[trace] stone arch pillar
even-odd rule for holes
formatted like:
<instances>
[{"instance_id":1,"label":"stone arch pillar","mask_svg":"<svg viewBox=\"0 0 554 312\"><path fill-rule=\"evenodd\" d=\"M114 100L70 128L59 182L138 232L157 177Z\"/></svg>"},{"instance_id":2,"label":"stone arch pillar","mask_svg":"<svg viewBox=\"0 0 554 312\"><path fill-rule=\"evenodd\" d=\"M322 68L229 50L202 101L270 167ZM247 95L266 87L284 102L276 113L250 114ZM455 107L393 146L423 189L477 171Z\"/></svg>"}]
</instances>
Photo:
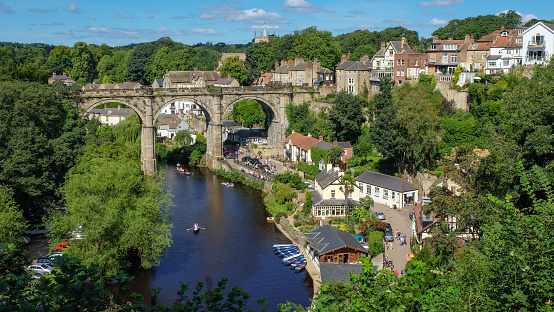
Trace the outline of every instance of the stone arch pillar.
<instances>
[{"instance_id":1,"label":"stone arch pillar","mask_svg":"<svg viewBox=\"0 0 554 312\"><path fill-rule=\"evenodd\" d=\"M141 157L142 169L145 174L149 176L155 176L157 170L156 163L155 148L156 130L154 126L153 114L152 107L153 98L146 98L145 101L149 103L145 107L144 117L142 121L141 138Z\"/></svg>"}]
</instances>

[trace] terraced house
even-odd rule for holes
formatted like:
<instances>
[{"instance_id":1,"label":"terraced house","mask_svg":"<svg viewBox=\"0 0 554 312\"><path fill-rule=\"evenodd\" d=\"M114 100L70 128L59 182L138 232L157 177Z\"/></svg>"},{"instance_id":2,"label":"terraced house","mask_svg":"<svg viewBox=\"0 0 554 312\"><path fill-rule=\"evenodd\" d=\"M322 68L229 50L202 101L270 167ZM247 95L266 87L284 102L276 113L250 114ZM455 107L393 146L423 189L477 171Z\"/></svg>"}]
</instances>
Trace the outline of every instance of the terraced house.
<instances>
[{"instance_id":1,"label":"terraced house","mask_svg":"<svg viewBox=\"0 0 554 312\"><path fill-rule=\"evenodd\" d=\"M312 86L318 77L318 72L321 68L321 64L317 58L312 61L305 62L303 58L297 58L294 60L281 60L280 64L276 60L274 72L273 70L271 79L272 83L281 85L302 86Z\"/></svg>"},{"instance_id":2,"label":"terraced house","mask_svg":"<svg viewBox=\"0 0 554 312\"><path fill-rule=\"evenodd\" d=\"M464 40L455 40L451 38L447 40L439 40L437 36L433 36L433 40L426 52L427 56L426 63L426 74L433 75L437 82L450 82L457 67L461 66L465 68L469 68L466 62L467 52L467 48L473 43L470 36L466 35Z\"/></svg>"},{"instance_id":3,"label":"terraced house","mask_svg":"<svg viewBox=\"0 0 554 312\"><path fill-rule=\"evenodd\" d=\"M371 87L370 79L371 73L371 66L370 61L367 55L363 56L359 61L348 61L349 55L342 55L341 62L336 67L335 76L336 74L336 84L338 92L343 91L356 95L362 93L366 88L368 91Z\"/></svg>"}]
</instances>

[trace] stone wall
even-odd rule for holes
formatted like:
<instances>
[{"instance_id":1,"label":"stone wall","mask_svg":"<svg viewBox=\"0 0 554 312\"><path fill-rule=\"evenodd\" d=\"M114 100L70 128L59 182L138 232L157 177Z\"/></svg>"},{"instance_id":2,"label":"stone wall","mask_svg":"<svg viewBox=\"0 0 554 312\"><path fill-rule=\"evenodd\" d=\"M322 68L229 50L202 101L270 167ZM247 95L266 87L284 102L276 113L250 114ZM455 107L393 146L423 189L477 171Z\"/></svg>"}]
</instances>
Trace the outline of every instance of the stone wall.
<instances>
[{"instance_id":1,"label":"stone wall","mask_svg":"<svg viewBox=\"0 0 554 312\"><path fill-rule=\"evenodd\" d=\"M468 92L465 90L460 91L450 88L450 83L437 83L435 90L439 90L444 97L449 101L453 100L456 105L456 109L461 109L467 111L469 110L468 99Z\"/></svg>"}]
</instances>

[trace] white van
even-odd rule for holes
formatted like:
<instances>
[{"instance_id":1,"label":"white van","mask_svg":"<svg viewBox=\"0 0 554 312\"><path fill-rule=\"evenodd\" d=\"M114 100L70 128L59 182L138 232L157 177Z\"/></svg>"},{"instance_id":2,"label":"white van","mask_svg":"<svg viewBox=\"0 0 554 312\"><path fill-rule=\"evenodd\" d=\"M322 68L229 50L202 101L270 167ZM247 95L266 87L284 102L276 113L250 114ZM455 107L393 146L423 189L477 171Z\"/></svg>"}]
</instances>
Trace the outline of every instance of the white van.
<instances>
[{"instance_id":1,"label":"white van","mask_svg":"<svg viewBox=\"0 0 554 312\"><path fill-rule=\"evenodd\" d=\"M26 231L27 234L32 235L40 235L45 234L49 232L49 228L44 224L34 224L30 229Z\"/></svg>"}]
</instances>

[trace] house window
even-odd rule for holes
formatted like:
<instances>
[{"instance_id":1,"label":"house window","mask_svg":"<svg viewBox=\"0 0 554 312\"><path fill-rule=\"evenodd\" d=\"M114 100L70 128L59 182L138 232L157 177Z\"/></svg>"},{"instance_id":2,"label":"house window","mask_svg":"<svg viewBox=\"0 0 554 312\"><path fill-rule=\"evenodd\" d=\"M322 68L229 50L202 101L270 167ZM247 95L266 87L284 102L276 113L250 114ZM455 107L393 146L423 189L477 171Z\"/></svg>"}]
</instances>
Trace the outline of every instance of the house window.
<instances>
[{"instance_id":1,"label":"house window","mask_svg":"<svg viewBox=\"0 0 554 312\"><path fill-rule=\"evenodd\" d=\"M503 62L503 66L506 66L504 67L509 66L509 61L508 60L504 60Z\"/></svg>"},{"instance_id":2,"label":"house window","mask_svg":"<svg viewBox=\"0 0 554 312\"><path fill-rule=\"evenodd\" d=\"M353 84L354 82L354 78L353 77L349 77L348 80L348 82L349 84Z\"/></svg>"},{"instance_id":3,"label":"house window","mask_svg":"<svg viewBox=\"0 0 554 312\"><path fill-rule=\"evenodd\" d=\"M398 86L401 86L402 84L402 80L398 80Z\"/></svg>"},{"instance_id":4,"label":"house window","mask_svg":"<svg viewBox=\"0 0 554 312\"><path fill-rule=\"evenodd\" d=\"M404 69L402 69L401 72L401 77L404 77L405 73Z\"/></svg>"},{"instance_id":5,"label":"house window","mask_svg":"<svg viewBox=\"0 0 554 312\"><path fill-rule=\"evenodd\" d=\"M487 57L485 53L483 56L482 54L482 59L487 59L485 58Z\"/></svg>"},{"instance_id":6,"label":"house window","mask_svg":"<svg viewBox=\"0 0 554 312\"><path fill-rule=\"evenodd\" d=\"M451 63L457 63L457 55L453 54L455 55L451 55Z\"/></svg>"},{"instance_id":7,"label":"house window","mask_svg":"<svg viewBox=\"0 0 554 312\"><path fill-rule=\"evenodd\" d=\"M391 195L392 200L394 201L395 199L395 192L392 192Z\"/></svg>"},{"instance_id":8,"label":"house window","mask_svg":"<svg viewBox=\"0 0 554 312\"><path fill-rule=\"evenodd\" d=\"M496 61L489 61L489 66L496 66Z\"/></svg>"},{"instance_id":9,"label":"house window","mask_svg":"<svg viewBox=\"0 0 554 312\"><path fill-rule=\"evenodd\" d=\"M375 187L375 191L374 195L375 197L379 197L380 195L380 189L379 187Z\"/></svg>"},{"instance_id":10,"label":"house window","mask_svg":"<svg viewBox=\"0 0 554 312\"><path fill-rule=\"evenodd\" d=\"M383 192L383 199L388 199L388 190L384 189Z\"/></svg>"},{"instance_id":11,"label":"house window","mask_svg":"<svg viewBox=\"0 0 554 312\"><path fill-rule=\"evenodd\" d=\"M475 70L478 71L480 70L480 63L475 63Z\"/></svg>"},{"instance_id":12,"label":"house window","mask_svg":"<svg viewBox=\"0 0 554 312\"><path fill-rule=\"evenodd\" d=\"M380 67L380 61L377 61L376 63L376 67Z\"/></svg>"},{"instance_id":13,"label":"house window","mask_svg":"<svg viewBox=\"0 0 554 312\"><path fill-rule=\"evenodd\" d=\"M447 50L456 50L457 44L455 43L447 43L449 44L444 44L444 48L442 49Z\"/></svg>"},{"instance_id":14,"label":"house window","mask_svg":"<svg viewBox=\"0 0 554 312\"><path fill-rule=\"evenodd\" d=\"M468 58L473 60L474 59L474 55L473 54L469 56L470 57Z\"/></svg>"},{"instance_id":15,"label":"house window","mask_svg":"<svg viewBox=\"0 0 554 312\"><path fill-rule=\"evenodd\" d=\"M390 50L389 53L390 56L394 55L393 54L393 50Z\"/></svg>"},{"instance_id":16,"label":"house window","mask_svg":"<svg viewBox=\"0 0 554 312\"><path fill-rule=\"evenodd\" d=\"M331 190L331 198L335 198L335 190Z\"/></svg>"},{"instance_id":17,"label":"house window","mask_svg":"<svg viewBox=\"0 0 554 312\"><path fill-rule=\"evenodd\" d=\"M405 61L404 59L400 59L398 60L397 61L397 66L403 66L405 65Z\"/></svg>"},{"instance_id":18,"label":"house window","mask_svg":"<svg viewBox=\"0 0 554 312\"><path fill-rule=\"evenodd\" d=\"M349 85L348 88L348 92L350 93L354 93L354 86L353 85Z\"/></svg>"},{"instance_id":19,"label":"house window","mask_svg":"<svg viewBox=\"0 0 554 312\"><path fill-rule=\"evenodd\" d=\"M369 195L371 195L371 186L367 185L366 188L366 193Z\"/></svg>"},{"instance_id":20,"label":"house window","mask_svg":"<svg viewBox=\"0 0 554 312\"><path fill-rule=\"evenodd\" d=\"M400 77L400 70L397 70L396 72L396 76L399 77Z\"/></svg>"},{"instance_id":21,"label":"house window","mask_svg":"<svg viewBox=\"0 0 554 312\"><path fill-rule=\"evenodd\" d=\"M442 58L442 63L444 64L448 63L448 55L447 53L443 53Z\"/></svg>"}]
</instances>

